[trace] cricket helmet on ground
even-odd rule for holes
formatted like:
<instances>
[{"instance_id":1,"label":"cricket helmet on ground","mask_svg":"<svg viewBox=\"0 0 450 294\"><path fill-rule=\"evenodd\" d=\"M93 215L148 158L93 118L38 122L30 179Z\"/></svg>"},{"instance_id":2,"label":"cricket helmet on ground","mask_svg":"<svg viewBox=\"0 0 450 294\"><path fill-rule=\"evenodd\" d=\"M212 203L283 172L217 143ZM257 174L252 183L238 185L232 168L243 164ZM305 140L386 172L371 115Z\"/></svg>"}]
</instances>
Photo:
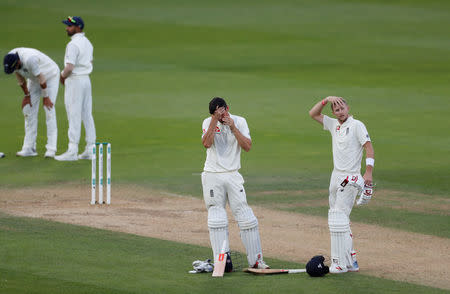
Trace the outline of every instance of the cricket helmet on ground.
<instances>
[{"instance_id":1,"label":"cricket helmet on ground","mask_svg":"<svg viewBox=\"0 0 450 294\"><path fill-rule=\"evenodd\" d=\"M309 275L313 277L319 277L323 276L328 273L329 273L329 267L324 264L325 259L322 255L319 255L312 257L310 261L308 262L306 266L306 270Z\"/></svg>"}]
</instances>

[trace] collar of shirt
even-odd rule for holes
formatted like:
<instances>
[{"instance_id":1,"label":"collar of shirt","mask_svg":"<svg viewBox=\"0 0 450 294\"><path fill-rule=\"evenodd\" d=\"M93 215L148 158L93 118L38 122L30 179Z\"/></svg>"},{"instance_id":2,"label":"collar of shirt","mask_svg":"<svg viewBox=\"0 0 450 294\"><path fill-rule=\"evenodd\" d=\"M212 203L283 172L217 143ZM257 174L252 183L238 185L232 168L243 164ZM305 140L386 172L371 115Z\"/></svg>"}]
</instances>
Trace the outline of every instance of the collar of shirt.
<instances>
[{"instance_id":1,"label":"collar of shirt","mask_svg":"<svg viewBox=\"0 0 450 294\"><path fill-rule=\"evenodd\" d=\"M353 116L349 116L346 121L342 124L338 125L341 127L344 127L351 123L354 119L353 120Z\"/></svg>"},{"instance_id":2,"label":"collar of shirt","mask_svg":"<svg viewBox=\"0 0 450 294\"><path fill-rule=\"evenodd\" d=\"M84 36L84 32L79 32L81 33L77 33L71 36L71 40L72 39Z\"/></svg>"}]
</instances>

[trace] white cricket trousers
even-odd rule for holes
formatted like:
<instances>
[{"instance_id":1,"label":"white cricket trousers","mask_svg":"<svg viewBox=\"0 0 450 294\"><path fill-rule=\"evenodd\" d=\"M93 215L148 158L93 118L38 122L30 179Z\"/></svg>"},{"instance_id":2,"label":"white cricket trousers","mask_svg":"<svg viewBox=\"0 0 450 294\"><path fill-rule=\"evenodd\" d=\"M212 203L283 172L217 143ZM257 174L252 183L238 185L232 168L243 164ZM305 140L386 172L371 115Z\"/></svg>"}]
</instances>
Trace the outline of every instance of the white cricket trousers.
<instances>
[{"instance_id":1,"label":"white cricket trousers","mask_svg":"<svg viewBox=\"0 0 450 294\"><path fill-rule=\"evenodd\" d=\"M27 82L30 93L31 105L31 110L30 115L25 116L25 135L22 149L31 149L36 147L36 143L38 122L38 115L41 97L41 88L39 82L28 79ZM54 105L49 111L46 106L44 108L46 116L47 136L47 141L46 148L47 150L56 152L57 148L57 124L55 107L59 84L59 71L58 69L55 75L54 75L46 81L47 85L47 92L51 101Z\"/></svg>"},{"instance_id":2,"label":"white cricket trousers","mask_svg":"<svg viewBox=\"0 0 450 294\"><path fill-rule=\"evenodd\" d=\"M65 103L69 126L68 130L69 146L69 151L77 153L78 151L78 145L80 140L81 128L81 122L83 122L85 129L87 145L95 144L96 140L96 133L94 121L92 114L92 92L90 79L88 75L80 75L78 76L69 76L65 81Z\"/></svg>"},{"instance_id":3,"label":"white cricket trousers","mask_svg":"<svg viewBox=\"0 0 450 294\"><path fill-rule=\"evenodd\" d=\"M363 187L364 185L364 181L363 177L359 174L354 174L341 172L337 171L333 171L331 176L329 190L329 205L331 210L336 209L342 211L349 217L355 202L356 197ZM341 184L347 177L349 182L344 188Z\"/></svg>"}]
</instances>

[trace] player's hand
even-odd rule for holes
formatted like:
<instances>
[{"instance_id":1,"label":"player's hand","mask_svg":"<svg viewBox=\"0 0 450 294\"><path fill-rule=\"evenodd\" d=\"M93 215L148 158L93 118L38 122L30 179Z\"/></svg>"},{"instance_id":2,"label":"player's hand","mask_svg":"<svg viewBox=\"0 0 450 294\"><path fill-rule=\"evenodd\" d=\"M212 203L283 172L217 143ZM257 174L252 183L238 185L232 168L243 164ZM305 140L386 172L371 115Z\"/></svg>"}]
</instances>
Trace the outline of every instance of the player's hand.
<instances>
[{"instance_id":1,"label":"player's hand","mask_svg":"<svg viewBox=\"0 0 450 294\"><path fill-rule=\"evenodd\" d=\"M43 100L43 107L45 107L49 110L51 110L54 104L51 101L49 97L44 97Z\"/></svg>"},{"instance_id":2,"label":"player's hand","mask_svg":"<svg viewBox=\"0 0 450 294\"><path fill-rule=\"evenodd\" d=\"M219 121L222 117L225 112L225 108L223 107L217 107L215 111L212 115L212 117Z\"/></svg>"},{"instance_id":3,"label":"player's hand","mask_svg":"<svg viewBox=\"0 0 450 294\"><path fill-rule=\"evenodd\" d=\"M26 96L23 98L22 105L22 109L26 106L24 105L30 104L30 108L32 106L31 101L31 100L30 96Z\"/></svg>"},{"instance_id":4,"label":"player's hand","mask_svg":"<svg viewBox=\"0 0 450 294\"><path fill-rule=\"evenodd\" d=\"M65 79L61 74L60 76L60 83L63 85L65 85Z\"/></svg>"},{"instance_id":5,"label":"player's hand","mask_svg":"<svg viewBox=\"0 0 450 294\"><path fill-rule=\"evenodd\" d=\"M365 186L366 185L372 185L373 181L372 174L371 172L366 171L363 177L364 179Z\"/></svg>"},{"instance_id":6,"label":"player's hand","mask_svg":"<svg viewBox=\"0 0 450 294\"><path fill-rule=\"evenodd\" d=\"M228 115L230 114L228 114L223 117L223 124L229 126L232 131L235 129L235 125L234 120Z\"/></svg>"},{"instance_id":7,"label":"player's hand","mask_svg":"<svg viewBox=\"0 0 450 294\"><path fill-rule=\"evenodd\" d=\"M329 96L324 99L327 99L325 100L329 102L334 106L338 106L345 107L345 104L342 98L342 97L333 96Z\"/></svg>"}]
</instances>

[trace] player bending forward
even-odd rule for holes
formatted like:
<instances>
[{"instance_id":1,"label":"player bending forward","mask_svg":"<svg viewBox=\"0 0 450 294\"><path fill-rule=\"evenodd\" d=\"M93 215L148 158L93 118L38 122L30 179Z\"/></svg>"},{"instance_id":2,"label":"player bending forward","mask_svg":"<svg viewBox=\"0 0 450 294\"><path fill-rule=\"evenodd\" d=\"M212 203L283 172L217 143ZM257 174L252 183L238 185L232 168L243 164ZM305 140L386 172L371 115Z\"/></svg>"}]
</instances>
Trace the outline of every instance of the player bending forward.
<instances>
[{"instance_id":1,"label":"player bending forward","mask_svg":"<svg viewBox=\"0 0 450 294\"><path fill-rule=\"evenodd\" d=\"M246 248L249 267L264 269L268 267L263 260L258 223L257 219L247 203L243 176L237 171L241 168L240 161L241 148L248 152L252 145L248 125L243 117L233 115L228 112L229 108L223 98L215 97L209 102L209 111L211 116L205 119L202 126L203 131L202 142L207 151L207 155L202 176L203 195L208 212L208 223L211 245L215 259L220 254L224 240L226 244L225 251L229 253L228 226L227 214L225 209L227 201L239 226L241 239ZM225 271L230 272L232 268L231 261L227 263Z\"/></svg>"},{"instance_id":2,"label":"player bending forward","mask_svg":"<svg viewBox=\"0 0 450 294\"><path fill-rule=\"evenodd\" d=\"M353 243L349 217L357 195L362 193L357 205L364 204L368 202L372 194L372 172L374 164L374 152L369 135L365 126L362 122L349 115L349 107L346 101L340 97L329 96L316 104L309 113L312 118L324 126L324 130L330 131L332 138L332 144L334 168L331 177L329 189L329 205L328 220L331 239L331 255L332 263L330 267L330 273L341 273L358 271L359 267L356 258L356 253L353 249ZM325 105L330 102L332 113L337 119L331 118L321 113ZM366 170L363 178L360 173L363 148L366 153Z\"/></svg>"}]
</instances>

